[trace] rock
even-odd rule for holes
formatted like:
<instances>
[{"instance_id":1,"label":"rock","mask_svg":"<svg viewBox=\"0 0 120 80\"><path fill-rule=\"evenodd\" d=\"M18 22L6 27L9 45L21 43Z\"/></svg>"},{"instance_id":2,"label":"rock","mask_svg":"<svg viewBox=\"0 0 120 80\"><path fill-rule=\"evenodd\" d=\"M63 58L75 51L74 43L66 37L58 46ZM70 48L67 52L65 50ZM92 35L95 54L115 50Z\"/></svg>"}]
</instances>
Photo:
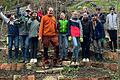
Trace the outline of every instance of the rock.
<instances>
[{"instance_id":1,"label":"rock","mask_svg":"<svg viewBox=\"0 0 120 80\"><path fill-rule=\"evenodd\" d=\"M28 78L28 80L36 80L35 77L35 75L29 75Z\"/></svg>"},{"instance_id":2,"label":"rock","mask_svg":"<svg viewBox=\"0 0 120 80\"><path fill-rule=\"evenodd\" d=\"M13 63L11 65L11 70L14 70L12 71L16 70L16 68L17 64Z\"/></svg>"},{"instance_id":3,"label":"rock","mask_svg":"<svg viewBox=\"0 0 120 80\"><path fill-rule=\"evenodd\" d=\"M26 75L24 76L23 77L22 75L21 80L28 80L28 76Z\"/></svg>"},{"instance_id":4,"label":"rock","mask_svg":"<svg viewBox=\"0 0 120 80\"><path fill-rule=\"evenodd\" d=\"M47 76L42 80L57 80L55 77L51 76Z\"/></svg>"},{"instance_id":5,"label":"rock","mask_svg":"<svg viewBox=\"0 0 120 80\"><path fill-rule=\"evenodd\" d=\"M111 63L109 66L109 69L116 72L118 69L118 65L116 64Z\"/></svg>"},{"instance_id":6,"label":"rock","mask_svg":"<svg viewBox=\"0 0 120 80\"><path fill-rule=\"evenodd\" d=\"M13 80L21 80L21 75L14 75L13 78Z\"/></svg>"},{"instance_id":7,"label":"rock","mask_svg":"<svg viewBox=\"0 0 120 80\"><path fill-rule=\"evenodd\" d=\"M64 76L62 75L57 77L59 78L56 80L64 80Z\"/></svg>"},{"instance_id":8,"label":"rock","mask_svg":"<svg viewBox=\"0 0 120 80\"><path fill-rule=\"evenodd\" d=\"M103 68L104 67L103 63L95 62L91 64L92 67Z\"/></svg>"},{"instance_id":9,"label":"rock","mask_svg":"<svg viewBox=\"0 0 120 80\"><path fill-rule=\"evenodd\" d=\"M24 69L24 64L22 63L18 63L16 66L16 70L18 71L22 69L23 67Z\"/></svg>"},{"instance_id":10,"label":"rock","mask_svg":"<svg viewBox=\"0 0 120 80\"><path fill-rule=\"evenodd\" d=\"M70 65L70 62L72 61L64 61L63 60L62 65L66 66Z\"/></svg>"}]
</instances>

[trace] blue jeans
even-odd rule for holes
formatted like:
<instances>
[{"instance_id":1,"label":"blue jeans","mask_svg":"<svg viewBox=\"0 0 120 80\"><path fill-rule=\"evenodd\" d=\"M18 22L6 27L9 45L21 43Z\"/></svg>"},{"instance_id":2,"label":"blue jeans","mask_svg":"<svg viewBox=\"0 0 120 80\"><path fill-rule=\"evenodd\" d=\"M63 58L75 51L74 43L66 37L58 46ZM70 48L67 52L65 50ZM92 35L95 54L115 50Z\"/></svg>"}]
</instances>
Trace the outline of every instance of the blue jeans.
<instances>
[{"instance_id":1,"label":"blue jeans","mask_svg":"<svg viewBox=\"0 0 120 80\"><path fill-rule=\"evenodd\" d=\"M64 59L66 57L68 48L68 40L66 35L64 34L59 34L59 47L60 55L60 59Z\"/></svg>"},{"instance_id":2,"label":"blue jeans","mask_svg":"<svg viewBox=\"0 0 120 80\"><path fill-rule=\"evenodd\" d=\"M35 58L37 58L37 54L38 46L38 37L34 37L30 38L30 59Z\"/></svg>"},{"instance_id":3,"label":"blue jeans","mask_svg":"<svg viewBox=\"0 0 120 80\"><path fill-rule=\"evenodd\" d=\"M72 59L78 61L79 54L80 50L80 41L78 37L72 37L73 48L73 52Z\"/></svg>"},{"instance_id":4,"label":"blue jeans","mask_svg":"<svg viewBox=\"0 0 120 80\"><path fill-rule=\"evenodd\" d=\"M94 40L94 49L95 53L99 53L102 54L103 53L103 49L101 43L101 39L97 39L99 40Z\"/></svg>"},{"instance_id":5,"label":"blue jeans","mask_svg":"<svg viewBox=\"0 0 120 80\"><path fill-rule=\"evenodd\" d=\"M20 35L20 41L22 53L22 58L25 62L27 59L27 58L29 51L29 36L27 35Z\"/></svg>"},{"instance_id":6,"label":"blue jeans","mask_svg":"<svg viewBox=\"0 0 120 80\"><path fill-rule=\"evenodd\" d=\"M19 35L8 35L8 57L10 61L13 57L12 56L12 48L14 44L15 50L14 48L15 54L15 59L18 59L19 47Z\"/></svg>"}]
</instances>

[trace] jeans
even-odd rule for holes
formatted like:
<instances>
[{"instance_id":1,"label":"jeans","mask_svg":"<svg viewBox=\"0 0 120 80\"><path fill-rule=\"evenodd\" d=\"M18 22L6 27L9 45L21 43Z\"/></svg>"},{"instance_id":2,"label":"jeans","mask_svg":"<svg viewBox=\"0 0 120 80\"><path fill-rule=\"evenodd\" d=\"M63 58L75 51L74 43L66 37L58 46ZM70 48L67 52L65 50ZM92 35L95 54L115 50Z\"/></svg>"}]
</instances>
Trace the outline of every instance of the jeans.
<instances>
[{"instance_id":1,"label":"jeans","mask_svg":"<svg viewBox=\"0 0 120 80\"><path fill-rule=\"evenodd\" d=\"M29 36L27 35L20 35L20 41L22 53L22 58L25 62L27 60L27 56L29 56L28 52L29 54Z\"/></svg>"},{"instance_id":2,"label":"jeans","mask_svg":"<svg viewBox=\"0 0 120 80\"><path fill-rule=\"evenodd\" d=\"M8 57L10 61L12 58L12 48L14 44L15 50L14 48L15 54L15 59L18 59L19 47L19 36L17 35L8 35Z\"/></svg>"},{"instance_id":3,"label":"jeans","mask_svg":"<svg viewBox=\"0 0 120 80\"><path fill-rule=\"evenodd\" d=\"M109 35L111 40L110 43L110 49L116 51L117 47L117 30L108 30Z\"/></svg>"},{"instance_id":4,"label":"jeans","mask_svg":"<svg viewBox=\"0 0 120 80\"><path fill-rule=\"evenodd\" d=\"M81 58L90 58L90 54L88 53L90 53L89 48L90 50L90 37L89 36L85 36L83 37L82 50L82 55L83 57Z\"/></svg>"},{"instance_id":5,"label":"jeans","mask_svg":"<svg viewBox=\"0 0 120 80\"><path fill-rule=\"evenodd\" d=\"M38 37L34 37L30 38L30 59L35 58L37 58L37 54L38 46Z\"/></svg>"},{"instance_id":6,"label":"jeans","mask_svg":"<svg viewBox=\"0 0 120 80\"><path fill-rule=\"evenodd\" d=\"M103 53L103 49L101 43L101 39L103 38L96 40L94 40L94 51L95 53L99 53L102 54Z\"/></svg>"},{"instance_id":7,"label":"jeans","mask_svg":"<svg viewBox=\"0 0 120 80\"><path fill-rule=\"evenodd\" d=\"M67 56L68 44L68 40L66 35L64 34L59 34L59 47L60 55L60 59L62 59L66 57Z\"/></svg>"},{"instance_id":8,"label":"jeans","mask_svg":"<svg viewBox=\"0 0 120 80\"><path fill-rule=\"evenodd\" d=\"M78 59L80 48L80 43L79 38L75 37L72 37L73 49L72 59L78 61Z\"/></svg>"}]
</instances>

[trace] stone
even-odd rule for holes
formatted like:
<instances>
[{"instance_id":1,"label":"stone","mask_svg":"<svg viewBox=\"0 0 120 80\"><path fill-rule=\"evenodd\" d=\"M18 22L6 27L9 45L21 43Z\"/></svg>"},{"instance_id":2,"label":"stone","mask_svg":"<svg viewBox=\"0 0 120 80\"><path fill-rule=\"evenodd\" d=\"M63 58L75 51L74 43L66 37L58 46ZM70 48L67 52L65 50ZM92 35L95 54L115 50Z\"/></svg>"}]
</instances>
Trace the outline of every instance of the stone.
<instances>
[{"instance_id":1,"label":"stone","mask_svg":"<svg viewBox=\"0 0 120 80\"><path fill-rule=\"evenodd\" d=\"M64 80L64 76L62 75L57 77L59 78L56 80Z\"/></svg>"},{"instance_id":2,"label":"stone","mask_svg":"<svg viewBox=\"0 0 120 80\"><path fill-rule=\"evenodd\" d=\"M115 73L118 69L118 65L117 64L111 63L109 68L111 71L115 71Z\"/></svg>"},{"instance_id":3,"label":"stone","mask_svg":"<svg viewBox=\"0 0 120 80\"><path fill-rule=\"evenodd\" d=\"M11 64L7 64L5 68L5 70L11 70Z\"/></svg>"},{"instance_id":4,"label":"stone","mask_svg":"<svg viewBox=\"0 0 120 80\"><path fill-rule=\"evenodd\" d=\"M103 63L95 62L91 64L92 67L103 68L104 67Z\"/></svg>"},{"instance_id":5,"label":"stone","mask_svg":"<svg viewBox=\"0 0 120 80\"><path fill-rule=\"evenodd\" d=\"M29 75L28 78L28 80L35 80L35 75Z\"/></svg>"},{"instance_id":6,"label":"stone","mask_svg":"<svg viewBox=\"0 0 120 80\"><path fill-rule=\"evenodd\" d=\"M11 70L14 70L12 71L16 70L17 63L16 65L16 63L12 63L11 66Z\"/></svg>"},{"instance_id":7,"label":"stone","mask_svg":"<svg viewBox=\"0 0 120 80\"><path fill-rule=\"evenodd\" d=\"M62 65L66 66L70 65L70 62L72 61L64 61L63 60Z\"/></svg>"},{"instance_id":8,"label":"stone","mask_svg":"<svg viewBox=\"0 0 120 80\"><path fill-rule=\"evenodd\" d=\"M24 76L23 77L22 75L21 80L28 80L28 76L26 75Z\"/></svg>"},{"instance_id":9,"label":"stone","mask_svg":"<svg viewBox=\"0 0 120 80\"><path fill-rule=\"evenodd\" d=\"M18 63L16 66L16 70L18 71L22 69L23 67L24 69L24 64L22 63Z\"/></svg>"},{"instance_id":10,"label":"stone","mask_svg":"<svg viewBox=\"0 0 120 80\"><path fill-rule=\"evenodd\" d=\"M13 78L13 80L21 80L21 75L14 75Z\"/></svg>"},{"instance_id":11,"label":"stone","mask_svg":"<svg viewBox=\"0 0 120 80\"><path fill-rule=\"evenodd\" d=\"M47 76L42 80L58 80L53 76Z\"/></svg>"}]
</instances>

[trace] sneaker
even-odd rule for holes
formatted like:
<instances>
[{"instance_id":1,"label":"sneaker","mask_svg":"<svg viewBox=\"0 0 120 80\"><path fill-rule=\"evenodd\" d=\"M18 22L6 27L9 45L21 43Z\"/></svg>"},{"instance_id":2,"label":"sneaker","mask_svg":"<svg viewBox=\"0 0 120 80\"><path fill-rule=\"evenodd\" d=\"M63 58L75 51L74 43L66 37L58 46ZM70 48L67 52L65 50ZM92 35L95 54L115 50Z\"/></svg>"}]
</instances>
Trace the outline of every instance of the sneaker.
<instances>
[{"instance_id":1,"label":"sneaker","mask_svg":"<svg viewBox=\"0 0 120 80\"><path fill-rule=\"evenodd\" d=\"M30 63L34 63L34 59L32 59L31 58Z\"/></svg>"},{"instance_id":2,"label":"sneaker","mask_svg":"<svg viewBox=\"0 0 120 80\"><path fill-rule=\"evenodd\" d=\"M36 58L32 60L34 61L32 62L37 63L37 59Z\"/></svg>"},{"instance_id":3,"label":"sneaker","mask_svg":"<svg viewBox=\"0 0 120 80\"><path fill-rule=\"evenodd\" d=\"M79 65L79 62L74 63L77 65Z\"/></svg>"},{"instance_id":4,"label":"sneaker","mask_svg":"<svg viewBox=\"0 0 120 80\"><path fill-rule=\"evenodd\" d=\"M84 57L82 61L85 62L86 62L86 59Z\"/></svg>"},{"instance_id":5,"label":"sneaker","mask_svg":"<svg viewBox=\"0 0 120 80\"><path fill-rule=\"evenodd\" d=\"M86 62L89 62L90 61L89 58L86 58Z\"/></svg>"},{"instance_id":6,"label":"sneaker","mask_svg":"<svg viewBox=\"0 0 120 80\"><path fill-rule=\"evenodd\" d=\"M75 62L71 62L71 65L75 65Z\"/></svg>"}]
</instances>

